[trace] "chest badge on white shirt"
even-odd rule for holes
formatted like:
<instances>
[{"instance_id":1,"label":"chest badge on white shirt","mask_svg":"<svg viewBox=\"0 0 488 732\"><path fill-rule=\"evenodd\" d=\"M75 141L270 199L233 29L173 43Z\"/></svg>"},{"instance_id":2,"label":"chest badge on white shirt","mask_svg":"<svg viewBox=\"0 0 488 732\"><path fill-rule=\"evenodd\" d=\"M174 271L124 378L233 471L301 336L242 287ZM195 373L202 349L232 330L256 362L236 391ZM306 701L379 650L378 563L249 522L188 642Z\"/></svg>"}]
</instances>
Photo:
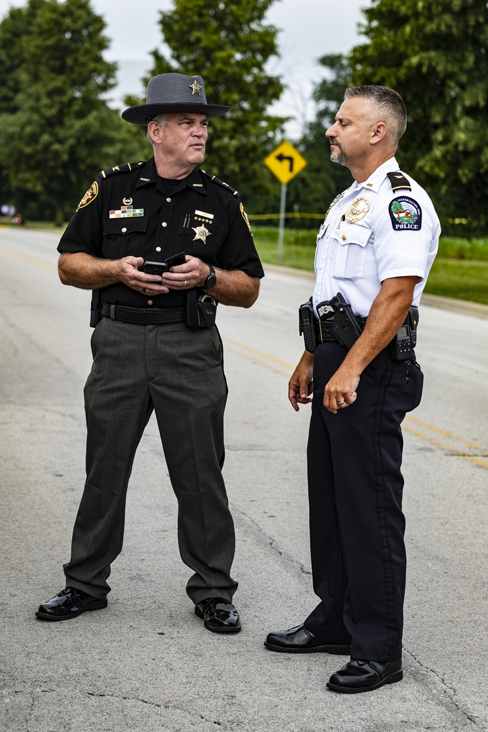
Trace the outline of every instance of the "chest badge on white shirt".
<instances>
[{"instance_id":1,"label":"chest badge on white shirt","mask_svg":"<svg viewBox=\"0 0 488 732\"><path fill-rule=\"evenodd\" d=\"M345 220L351 223L356 223L366 216L370 208L370 204L368 200L364 197L357 197L352 203L347 210L345 214Z\"/></svg>"}]
</instances>

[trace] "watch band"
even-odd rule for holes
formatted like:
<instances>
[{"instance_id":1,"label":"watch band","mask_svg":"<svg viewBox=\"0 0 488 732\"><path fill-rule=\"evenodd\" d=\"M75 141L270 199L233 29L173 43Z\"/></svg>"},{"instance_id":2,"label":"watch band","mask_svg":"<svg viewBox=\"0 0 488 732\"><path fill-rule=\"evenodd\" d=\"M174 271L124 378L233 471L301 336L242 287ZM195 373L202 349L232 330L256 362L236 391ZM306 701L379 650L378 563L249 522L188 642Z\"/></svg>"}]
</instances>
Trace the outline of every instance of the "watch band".
<instances>
[{"instance_id":1,"label":"watch band","mask_svg":"<svg viewBox=\"0 0 488 732\"><path fill-rule=\"evenodd\" d=\"M210 270L210 272L208 276L205 281L203 288L204 289L208 290L213 288L216 283L217 277L216 279L216 274L214 268L210 265L208 265Z\"/></svg>"}]
</instances>

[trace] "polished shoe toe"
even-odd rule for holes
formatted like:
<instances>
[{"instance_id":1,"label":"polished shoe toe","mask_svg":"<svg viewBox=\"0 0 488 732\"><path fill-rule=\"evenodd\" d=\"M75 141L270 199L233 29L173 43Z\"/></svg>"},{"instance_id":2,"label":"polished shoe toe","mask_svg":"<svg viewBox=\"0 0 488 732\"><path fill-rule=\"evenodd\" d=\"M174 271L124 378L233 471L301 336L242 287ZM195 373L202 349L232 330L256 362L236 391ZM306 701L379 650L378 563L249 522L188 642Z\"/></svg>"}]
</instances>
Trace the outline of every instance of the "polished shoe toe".
<instances>
[{"instance_id":1,"label":"polished shoe toe","mask_svg":"<svg viewBox=\"0 0 488 732\"><path fill-rule=\"evenodd\" d=\"M238 612L232 603L222 598L207 598L195 606L195 614L204 621L205 628L212 632L223 633L235 633L241 630L240 620Z\"/></svg>"},{"instance_id":2,"label":"polished shoe toe","mask_svg":"<svg viewBox=\"0 0 488 732\"><path fill-rule=\"evenodd\" d=\"M273 651L291 653L305 653L324 652L336 655L349 655L350 651L350 646L345 644L329 643L317 638L302 624L284 631L273 632L268 635L264 645L269 649Z\"/></svg>"},{"instance_id":3,"label":"polished shoe toe","mask_svg":"<svg viewBox=\"0 0 488 732\"><path fill-rule=\"evenodd\" d=\"M352 660L337 672L331 676L327 686L331 690L344 693L360 693L374 690L386 684L390 684L400 681L403 677L402 661L401 659L391 662L383 662L360 660Z\"/></svg>"},{"instance_id":4,"label":"polished shoe toe","mask_svg":"<svg viewBox=\"0 0 488 732\"><path fill-rule=\"evenodd\" d=\"M108 604L106 598L102 599L96 598L81 590L71 587L67 587L49 601L40 605L35 616L45 620L58 621L67 620L78 616L87 611L91 611L106 608Z\"/></svg>"}]
</instances>

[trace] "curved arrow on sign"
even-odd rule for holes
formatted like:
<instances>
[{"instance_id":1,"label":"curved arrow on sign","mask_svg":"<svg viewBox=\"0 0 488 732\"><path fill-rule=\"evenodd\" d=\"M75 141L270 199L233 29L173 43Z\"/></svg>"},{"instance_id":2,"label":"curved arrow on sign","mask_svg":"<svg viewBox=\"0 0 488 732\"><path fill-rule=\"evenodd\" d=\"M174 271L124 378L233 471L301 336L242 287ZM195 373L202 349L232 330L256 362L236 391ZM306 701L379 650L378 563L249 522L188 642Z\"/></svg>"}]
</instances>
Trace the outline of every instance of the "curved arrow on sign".
<instances>
[{"instance_id":1,"label":"curved arrow on sign","mask_svg":"<svg viewBox=\"0 0 488 732\"><path fill-rule=\"evenodd\" d=\"M278 161L283 162L284 160L288 160L290 164L289 172L293 172L293 166L294 162L293 157L289 156L284 156L281 152L280 154L275 156Z\"/></svg>"}]
</instances>

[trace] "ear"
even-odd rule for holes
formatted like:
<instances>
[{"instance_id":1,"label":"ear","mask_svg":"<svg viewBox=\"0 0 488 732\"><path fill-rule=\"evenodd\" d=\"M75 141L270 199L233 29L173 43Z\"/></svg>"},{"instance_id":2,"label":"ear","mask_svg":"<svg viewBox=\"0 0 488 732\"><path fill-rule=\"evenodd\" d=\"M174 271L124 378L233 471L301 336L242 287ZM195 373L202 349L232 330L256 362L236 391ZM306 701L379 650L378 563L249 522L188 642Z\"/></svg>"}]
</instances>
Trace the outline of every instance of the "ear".
<instances>
[{"instance_id":1,"label":"ear","mask_svg":"<svg viewBox=\"0 0 488 732\"><path fill-rule=\"evenodd\" d=\"M386 137L387 130L385 122L379 122L373 126L372 135L370 141L371 144L377 144Z\"/></svg>"},{"instance_id":2,"label":"ear","mask_svg":"<svg viewBox=\"0 0 488 732\"><path fill-rule=\"evenodd\" d=\"M160 125L156 121L152 120L148 125L148 131L151 138L155 144L161 143L162 138L162 129Z\"/></svg>"}]
</instances>

